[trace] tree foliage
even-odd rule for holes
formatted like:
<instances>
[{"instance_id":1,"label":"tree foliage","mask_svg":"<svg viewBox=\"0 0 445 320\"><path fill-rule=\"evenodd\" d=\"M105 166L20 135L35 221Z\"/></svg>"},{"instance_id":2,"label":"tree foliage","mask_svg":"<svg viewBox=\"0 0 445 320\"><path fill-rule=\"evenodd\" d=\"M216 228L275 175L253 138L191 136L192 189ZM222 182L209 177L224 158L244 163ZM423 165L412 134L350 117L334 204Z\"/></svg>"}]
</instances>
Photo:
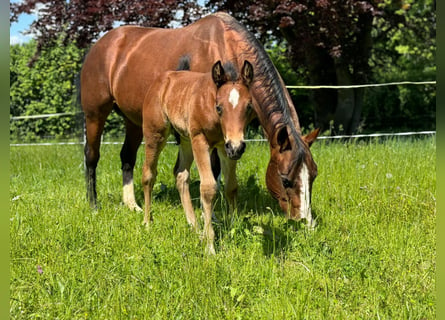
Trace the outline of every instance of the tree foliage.
<instances>
[{"instance_id":1,"label":"tree foliage","mask_svg":"<svg viewBox=\"0 0 445 320\"><path fill-rule=\"evenodd\" d=\"M70 112L74 113L79 111L76 107L77 91L75 83L76 75L80 69L83 52L73 44L66 46L59 45L41 52L40 58L36 61L33 67L28 66L29 59L34 55L36 48L35 40L23 45L13 45L10 49L10 116L51 114ZM75 117L51 117L53 118L11 120L10 131L12 138L32 140L46 136L57 137L67 136L77 126Z\"/></svg>"},{"instance_id":2,"label":"tree foliage","mask_svg":"<svg viewBox=\"0 0 445 320\"><path fill-rule=\"evenodd\" d=\"M384 17L377 19L373 32L374 42L370 65L372 69L371 80L377 82L393 82L402 80L415 81L425 81L434 80L436 75L435 57L436 53L436 29L435 0L420 0L404 4L405 8L394 11L396 16L400 16L397 20L392 22ZM386 87L368 90L366 96L366 105L362 116L371 128L375 130L388 130L388 128L430 130L435 128L435 108L436 88L433 84L425 86L408 86ZM385 1L385 6L391 6L391 1Z\"/></svg>"},{"instance_id":3,"label":"tree foliage","mask_svg":"<svg viewBox=\"0 0 445 320\"><path fill-rule=\"evenodd\" d=\"M136 24L148 27L166 27L173 22L189 23L198 17L197 4L191 0L131 0L127 1L113 0L26 0L10 4L10 22L16 22L21 13L27 13L38 12L37 19L31 24L30 31L36 34L38 54L42 48L51 46L62 37L64 46L74 41L79 48L86 48L103 33L113 28L117 23L126 24Z\"/></svg>"},{"instance_id":4,"label":"tree foliage","mask_svg":"<svg viewBox=\"0 0 445 320\"><path fill-rule=\"evenodd\" d=\"M423 29L425 24L430 24L429 31L435 30L435 3L431 0L417 1L405 0L370 0L366 1L340 0L295 1L281 0L264 1L258 0L249 1L209 0L210 5L214 8L227 10L238 19L247 25L263 39L273 37L279 41L285 40L291 65L294 70L305 68L308 82L313 85L341 85L362 84L373 80L373 66L370 62L371 56L380 60L380 56L393 55L399 60L401 54L400 50L407 46L406 41L412 43L419 36L411 37ZM363 89L344 89L339 91L329 90L319 90L312 93L312 101L315 111L317 125L327 128L331 122L335 122L335 130L351 133L359 128L365 93ZM398 36L402 44L387 48L386 44L401 29ZM423 61L423 65L434 65L434 45L428 48L430 59ZM377 42L381 52L372 51ZM433 38L433 34L423 34L429 39ZM421 18L417 17L421 12Z\"/></svg>"},{"instance_id":5,"label":"tree foliage","mask_svg":"<svg viewBox=\"0 0 445 320\"><path fill-rule=\"evenodd\" d=\"M434 0L368 0L364 1L344 0L291 1L285 0L208 0L206 4L190 0L145 0L141 1L67 0L24 0L10 5L10 22L16 21L20 13L39 12L29 31L36 35L36 41L28 45L11 47L11 114L29 114L56 109L66 111L72 98L72 76L80 68L80 56L73 57L75 49L79 53L108 30L119 24L136 24L144 26L167 27L189 24L208 12L222 9L232 14L260 38L285 81L290 84L341 85L407 80L430 80L435 78L435 39L436 21ZM362 128L364 118L368 128L384 129L393 119L411 126L428 122L429 127L434 126L435 106L435 86L425 87L390 87L379 89L366 89L320 90L314 91L290 90L304 128L311 123L329 130L334 122L334 132L352 133ZM113 116L107 124L109 131L116 133L122 129L120 120ZM32 68L27 68L25 61L36 63ZM72 61L73 65L61 64L63 60Z\"/></svg>"}]
</instances>

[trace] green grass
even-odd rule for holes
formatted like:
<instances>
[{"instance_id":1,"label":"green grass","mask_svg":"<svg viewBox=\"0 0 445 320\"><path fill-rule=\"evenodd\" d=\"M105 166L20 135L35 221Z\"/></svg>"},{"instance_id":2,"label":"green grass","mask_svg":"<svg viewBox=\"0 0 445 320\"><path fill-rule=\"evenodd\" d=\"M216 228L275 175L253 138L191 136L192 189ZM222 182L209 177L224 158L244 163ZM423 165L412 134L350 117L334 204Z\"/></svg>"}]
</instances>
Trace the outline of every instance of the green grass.
<instances>
[{"instance_id":1,"label":"green grass","mask_svg":"<svg viewBox=\"0 0 445 320\"><path fill-rule=\"evenodd\" d=\"M237 214L229 217L223 213L228 209L220 193L216 202L215 212L220 221L215 223L217 256L207 256L199 237L187 225L175 186L172 172L176 153L176 146L168 145L160 160L153 207L154 222L149 231L141 226L142 214L128 211L121 203L120 146L103 145L98 171L98 195L101 209L92 212L87 205L83 171L83 156L80 146L10 147L10 314L13 319L357 319L435 319L436 205L435 138L419 138L347 143L318 141L313 147L313 154L319 168L319 175L313 186L313 210L319 223L315 231L306 230L302 223L287 222L282 216L276 203L268 194L264 182L268 153L267 144L250 144L238 167L240 187ZM135 176L137 199L142 204L143 195L139 181L143 157L140 151ZM191 191L199 215L198 173L193 168Z\"/></svg>"}]
</instances>

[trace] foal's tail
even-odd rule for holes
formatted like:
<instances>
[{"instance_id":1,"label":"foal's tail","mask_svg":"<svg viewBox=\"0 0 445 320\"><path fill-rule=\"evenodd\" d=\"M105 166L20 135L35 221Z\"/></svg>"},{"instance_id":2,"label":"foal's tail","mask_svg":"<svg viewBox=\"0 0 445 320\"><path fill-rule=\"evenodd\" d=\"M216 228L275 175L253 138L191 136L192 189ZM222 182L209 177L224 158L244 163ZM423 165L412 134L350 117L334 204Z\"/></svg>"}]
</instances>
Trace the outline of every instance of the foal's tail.
<instances>
[{"instance_id":1,"label":"foal's tail","mask_svg":"<svg viewBox=\"0 0 445 320\"><path fill-rule=\"evenodd\" d=\"M188 55L183 55L185 56L181 56L179 60L178 66L176 70L177 71L190 71L190 56Z\"/></svg>"}]
</instances>

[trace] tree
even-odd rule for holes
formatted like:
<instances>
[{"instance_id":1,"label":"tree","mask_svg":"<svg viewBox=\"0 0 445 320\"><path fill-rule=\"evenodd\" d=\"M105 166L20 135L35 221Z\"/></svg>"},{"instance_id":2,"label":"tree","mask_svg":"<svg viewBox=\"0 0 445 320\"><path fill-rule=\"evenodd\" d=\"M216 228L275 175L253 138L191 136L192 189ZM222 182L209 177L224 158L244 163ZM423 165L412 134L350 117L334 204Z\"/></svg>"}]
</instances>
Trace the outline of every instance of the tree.
<instances>
[{"instance_id":1,"label":"tree","mask_svg":"<svg viewBox=\"0 0 445 320\"><path fill-rule=\"evenodd\" d=\"M391 21L387 18L379 18L375 21L373 50L370 62L373 82L394 82L402 79L410 81L427 81L435 79L436 71L435 59L436 43L436 29L435 0L420 0L405 4L404 8L395 11L395 16L399 21ZM376 89L369 89L365 98L365 108L362 116L367 119L368 127L374 130L388 130L388 127L403 126L410 130L435 130L435 104L436 88L433 84L425 86L409 86L383 87Z\"/></svg>"},{"instance_id":2,"label":"tree","mask_svg":"<svg viewBox=\"0 0 445 320\"><path fill-rule=\"evenodd\" d=\"M401 74L395 66L402 68L408 66L412 72L420 65L434 65L435 51L435 0L368 0L364 1L348 0L302 0L298 1L280 0L208 0L207 6L214 10L226 10L247 26L265 43L276 43L281 47L284 43L291 67L299 77L307 77L307 83L315 85L346 85L367 83L375 77L374 70L388 66L396 74ZM31 31L36 34L37 52L52 46L60 39L65 46L74 41L79 48L86 48L103 33L119 23L161 27L168 27L175 23L188 24L209 10L192 0L131 0L127 1L111 0L41 0L24 0L11 4L10 21L15 21L20 13L39 9L38 19L31 25ZM359 128L364 100L364 88L336 90L326 89L313 91L311 95L316 125L325 129L332 129L333 133L353 133Z\"/></svg>"},{"instance_id":3,"label":"tree","mask_svg":"<svg viewBox=\"0 0 445 320\"><path fill-rule=\"evenodd\" d=\"M281 0L264 1L260 0L246 1L209 0L210 5L214 8L226 10L247 25L263 39L272 36L279 40L284 37L287 44L287 51L292 67L296 70L304 66L307 71L309 83L313 85L341 85L362 84L367 82L371 73L369 62L372 52L374 36L374 22L379 19L392 27L405 23L406 19L404 12L409 10L411 1L370 0L366 1L340 0L295 1ZM325 129L334 121L334 132L352 133L357 130L363 105L364 89L317 90L313 92L313 100L317 125Z\"/></svg>"},{"instance_id":4,"label":"tree","mask_svg":"<svg viewBox=\"0 0 445 320\"><path fill-rule=\"evenodd\" d=\"M31 24L29 32L36 33L37 49L36 59L42 49L53 46L61 37L64 45L75 41L79 48L86 48L103 33L113 28L117 23L128 24L136 24L149 27L165 27L176 20L185 23L190 23L198 17L197 3L191 0L130 0L126 1L114 0L23 0L23 1L10 4L10 22L16 22L20 14L38 11L37 19Z\"/></svg>"}]
</instances>

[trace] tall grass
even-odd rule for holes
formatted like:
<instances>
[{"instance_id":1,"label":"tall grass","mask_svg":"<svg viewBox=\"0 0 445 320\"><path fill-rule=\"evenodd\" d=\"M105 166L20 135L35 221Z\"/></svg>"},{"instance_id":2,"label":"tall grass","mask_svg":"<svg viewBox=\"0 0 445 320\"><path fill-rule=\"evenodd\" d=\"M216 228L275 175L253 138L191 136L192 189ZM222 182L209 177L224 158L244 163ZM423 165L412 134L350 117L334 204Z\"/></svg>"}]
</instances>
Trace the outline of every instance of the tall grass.
<instances>
[{"instance_id":1,"label":"tall grass","mask_svg":"<svg viewBox=\"0 0 445 320\"><path fill-rule=\"evenodd\" d=\"M10 305L11 319L340 319L344 318L393 319L435 319L435 270L436 266L435 233L436 204L435 137L417 139L395 139L348 143L318 141L311 149L320 170L313 187L313 210L319 223L315 231L309 231L300 223L286 222L274 200L268 195L264 182L269 153L267 144L251 143L238 165L239 189L238 212L230 217L225 214L227 208L221 191L216 201L215 212L218 219L215 223L217 255L207 256L199 236L187 226L172 173L177 151L175 146L167 146L160 159L153 203L154 222L148 231L141 226L142 214L129 211L121 203L120 146L103 145L98 171L98 195L101 209L93 211L87 206L83 170L83 155L79 146L12 147L10 154L10 253L11 260ZM140 151L135 176L137 199L142 205L143 196L139 181L143 157ZM199 174L193 169L191 190L199 214Z\"/></svg>"}]
</instances>

